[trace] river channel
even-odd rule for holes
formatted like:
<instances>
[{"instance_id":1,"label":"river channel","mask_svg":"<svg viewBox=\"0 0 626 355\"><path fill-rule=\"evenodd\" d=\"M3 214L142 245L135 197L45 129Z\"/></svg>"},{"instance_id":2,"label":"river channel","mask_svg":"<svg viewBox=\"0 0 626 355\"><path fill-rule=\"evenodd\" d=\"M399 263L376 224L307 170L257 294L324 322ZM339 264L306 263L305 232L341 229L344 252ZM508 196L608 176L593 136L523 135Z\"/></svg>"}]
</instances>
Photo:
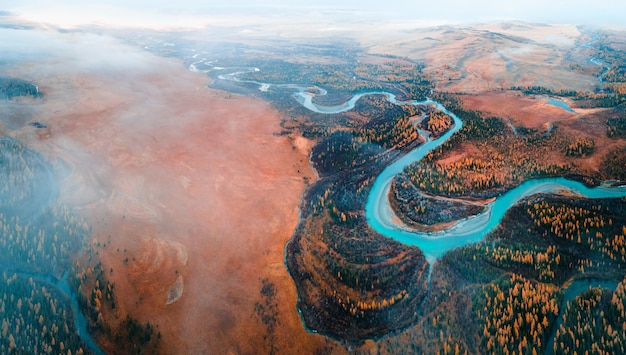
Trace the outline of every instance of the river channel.
<instances>
[{"instance_id":1,"label":"river channel","mask_svg":"<svg viewBox=\"0 0 626 355\"><path fill-rule=\"evenodd\" d=\"M335 114L351 110L360 98L367 95L385 95L390 103L401 105L433 105L439 110L451 116L454 121L453 127L437 139L427 141L387 166L376 178L368 196L365 209L367 220L370 226L379 233L402 243L420 248L431 265L440 257L452 249L481 241L489 233L497 227L508 209L524 198L537 193L553 193L561 191L568 191L573 194L588 198L617 198L626 196L626 187L610 187L606 185L590 188L579 182L562 178L546 178L529 180L499 196L480 214L458 221L450 228L436 232L420 232L399 224L389 204L388 195L393 178L411 164L418 162L429 152L446 142L451 136L462 128L463 122L459 117L438 102L430 99L423 101L398 101L393 93L381 91L366 92L357 94L341 105L331 106L316 105L313 101L315 91L319 97L325 95L327 91L316 86L304 86L296 84L272 84L240 79L236 76L248 72L258 72L259 68L229 68L213 67L213 70L224 71L218 78L222 80L228 80L258 85L260 91L267 91L271 86L294 90L293 97L304 107L311 111L326 114ZM195 65L203 61L199 60L191 64L190 70L195 71ZM202 72L208 73L211 69Z\"/></svg>"},{"instance_id":2,"label":"river channel","mask_svg":"<svg viewBox=\"0 0 626 355\"><path fill-rule=\"evenodd\" d=\"M29 227L29 223L37 223L46 207L55 201L58 197L59 191L54 174L49 166L40 155L29 149L22 147L15 139L3 136L0 140L0 159L9 162L13 159L21 159L25 161L32 161L35 165L26 167L33 175L32 181L26 186L16 184L13 188L31 189L27 199L17 202L15 206L11 206L10 212ZM61 278L57 278L47 273L36 273L20 272L18 268L14 270L1 269L8 274L16 274L21 277L32 278L54 288L67 299L60 301L69 301L73 316L74 325L79 336L87 347L86 351L99 355L105 354L90 335L88 329L88 323L79 306L78 295L69 283L69 270L66 270ZM3 197L8 199L13 192L9 190ZM15 154L23 154L23 157L14 157ZM0 203L0 210L7 207ZM7 164L3 168L10 168L11 164Z\"/></svg>"}]
</instances>

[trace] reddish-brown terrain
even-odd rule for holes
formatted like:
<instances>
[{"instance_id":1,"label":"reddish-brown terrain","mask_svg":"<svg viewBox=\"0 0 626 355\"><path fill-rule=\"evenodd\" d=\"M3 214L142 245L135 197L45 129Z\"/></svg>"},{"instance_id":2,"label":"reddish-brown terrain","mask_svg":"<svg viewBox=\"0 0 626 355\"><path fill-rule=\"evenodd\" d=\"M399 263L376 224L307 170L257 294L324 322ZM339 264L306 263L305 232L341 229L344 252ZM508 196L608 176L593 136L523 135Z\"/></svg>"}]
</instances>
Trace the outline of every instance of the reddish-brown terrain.
<instances>
[{"instance_id":1,"label":"reddish-brown terrain","mask_svg":"<svg viewBox=\"0 0 626 355\"><path fill-rule=\"evenodd\" d=\"M296 310L296 289L284 265L284 248L295 228L298 218L298 205L305 186L304 178L314 178L308 162L309 144L302 138L279 136L281 114L260 100L207 89L205 76L187 71L181 62L157 57L122 47L141 60L141 68L112 66L101 71L69 70L53 60L13 70L13 74L38 83L47 96L41 104L41 115L33 119L49 126L49 135L38 134L30 125L10 133L40 152L53 163L61 182L60 199L79 209L93 229L91 242L103 263L106 275L116 286L117 309L104 317L112 324L129 314L144 323L156 324L162 337L159 347L161 353L255 353L268 351L270 340L281 351L310 353L328 341L323 337L306 332ZM263 278L275 285L276 324L273 334L268 334L254 305L265 301L260 292Z\"/></svg>"},{"instance_id":2,"label":"reddish-brown terrain","mask_svg":"<svg viewBox=\"0 0 626 355\"><path fill-rule=\"evenodd\" d=\"M261 100L205 88L208 77L186 70L182 61L162 58L98 35L83 35L78 32L48 41L47 46L11 67L7 74L37 83L46 98L26 100L34 115L25 123L37 121L48 127L40 130L28 125L15 129L0 126L0 132L15 137L50 161L60 182L60 200L76 208L92 229L86 249L98 251L92 262L102 261L106 277L115 284L116 310L105 308L104 317L113 328L128 315L157 326L160 337L158 353L224 353L228 354L346 352L336 341L306 331L296 308L297 291L284 263L284 249L298 222L298 205L307 182L316 179L308 161L312 143L303 137L280 135L282 114ZM558 89L589 90L600 85L597 75L570 70L569 63L581 63L588 72L599 69L587 62L591 55L581 45L587 40L575 26L509 24L466 27L443 27L384 33L376 26L348 31L367 51L358 58L365 64L379 64L381 59L374 54L397 55L422 63L439 91L462 92L464 108L506 118L514 125L546 131L550 124L558 124L562 133L596 140L595 154L571 159L591 174L607 151L625 144L608 138L602 110L579 110L575 115L542 100L507 90L512 86L540 85ZM442 332L430 334L419 324L377 340L368 340L357 349L374 353L394 353L395 344L422 344L445 337ZM268 35L327 37L328 33L304 29L297 33L282 23L266 27ZM440 161L448 164L467 156L490 155L471 144ZM341 59L319 56L289 58L295 62L341 63ZM260 292L268 284L277 294L272 298ZM101 338L103 348L113 353L119 350ZM213 38L200 31L198 39ZM545 159L559 160L558 154Z\"/></svg>"},{"instance_id":3,"label":"reddish-brown terrain","mask_svg":"<svg viewBox=\"0 0 626 355\"><path fill-rule=\"evenodd\" d=\"M514 125L530 128L534 128L540 131L547 130L549 122L554 123L576 119L578 115L549 104L545 100L538 97L522 95L520 92L512 91L498 91L475 95L465 95L460 97L468 109L481 111L487 114L510 119Z\"/></svg>"},{"instance_id":4,"label":"reddish-brown terrain","mask_svg":"<svg viewBox=\"0 0 626 355\"><path fill-rule=\"evenodd\" d=\"M425 64L425 70L436 83L437 89L441 91L478 93L496 89L507 89L513 86L530 86L535 85L574 90L589 90L600 83L593 76L576 72L567 67L571 63L585 63L592 55L582 47L583 41L589 41L589 38L581 38L581 30L573 25L554 25L532 24L521 22L507 22L505 23L489 23L471 26L444 26L425 28L415 28L407 31L372 35L367 32L358 37L371 53L393 54L419 61Z\"/></svg>"},{"instance_id":5,"label":"reddish-brown terrain","mask_svg":"<svg viewBox=\"0 0 626 355\"><path fill-rule=\"evenodd\" d=\"M544 132L552 125L558 125L561 132L577 137L594 139L595 145L595 154L587 157L575 159L575 163L585 169L590 176L598 172L601 160L609 151L624 146L622 141L609 138L606 133L606 115L609 110L600 108L596 109L586 109L576 108L574 103L569 99L568 104L574 108L575 113L569 112L559 107L548 104L544 96L527 96L515 91L497 91L474 95L460 95L466 109L482 111L487 114L508 119L513 125L536 129L540 132ZM545 157L549 159L554 157Z\"/></svg>"}]
</instances>

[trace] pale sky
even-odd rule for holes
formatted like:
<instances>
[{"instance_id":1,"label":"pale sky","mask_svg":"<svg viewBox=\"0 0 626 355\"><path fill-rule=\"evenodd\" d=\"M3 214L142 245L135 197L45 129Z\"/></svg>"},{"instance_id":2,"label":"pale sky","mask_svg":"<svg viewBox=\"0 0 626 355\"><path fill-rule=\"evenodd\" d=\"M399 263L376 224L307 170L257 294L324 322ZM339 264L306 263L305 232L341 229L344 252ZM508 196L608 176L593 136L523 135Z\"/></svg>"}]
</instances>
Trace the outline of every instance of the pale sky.
<instances>
[{"instance_id":1,"label":"pale sky","mask_svg":"<svg viewBox=\"0 0 626 355\"><path fill-rule=\"evenodd\" d=\"M283 0L256 1L248 0L111 0L104 2L77 0L54 1L48 0L28 0L12 1L2 5L3 0L0 4L0 14L5 11L34 21L65 25L75 25L97 23L158 27L169 26L201 27L211 22L212 17L238 14L261 17L270 16L280 11L287 11L294 16L300 16L304 19L313 16L335 13L345 17L353 14L356 20L378 19L385 21L401 20L405 22L451 24L485 22L505 20L518 20L534 22L604 25L626 25L626 1L622 0L475 0L469 1L449 0L409 1L387 0L321 0L305 1Z\"/></svg>"}]
</instances>

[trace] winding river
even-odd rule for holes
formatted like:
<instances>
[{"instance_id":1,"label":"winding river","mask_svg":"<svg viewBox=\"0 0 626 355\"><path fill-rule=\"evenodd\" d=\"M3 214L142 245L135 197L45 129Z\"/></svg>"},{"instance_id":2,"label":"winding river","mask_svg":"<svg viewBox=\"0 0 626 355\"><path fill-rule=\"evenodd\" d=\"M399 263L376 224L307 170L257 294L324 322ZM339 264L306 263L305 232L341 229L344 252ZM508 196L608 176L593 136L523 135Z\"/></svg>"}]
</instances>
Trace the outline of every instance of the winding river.
<instances>
[{"instance_id":1,"label":"winding river","mask_svg":"<svg viewBox=\"0 0 626 355\"><path fill-rule=\"evenodd\" d=\"M78 301L78 296L69 283L69 278L68 271L66 271L60 280L50 275L45 274L21 272L12 272L22 277L27 278L31 278L37 281L51 286L69 300L73 316L74 326L80 338L88 348L86 351L94 353L96 355L104 355L106 354L98 345L89 332L87 319L81 311Z\"/></svg>"},{"instance_id":2,"label":"winding river","mask_svg":"<svg viewBox=\"0 0 626 355\"><path fill-rule=\"evenodd\" d=\"M581 183L563 178L546 178L529 180L496 198L481 214L459 221L449 229L433 233L416 231L400 225L389 204L388 195L393 178L409 165L422 159L427 153L441 145L464 126L462 120L439 103L432 100L407 102L397 101L395 95L387 92L374 92L358 94L342 105L333 107L320 106L313 103L311 94L301 90L294 95L297 101L311 111L323 113L338 113L352 109L354 105L362 96L375 94L386 95L389 101L396 104L433 105L453 118L454 126L445 134L434 140L429 140L386 167L377 177L370 191L366 205L366 217L371 227L379 233L405 244L419 247L431 265L438 258L452 249L481 241L486 235L497 227L508 209L525 197L539 193L552 193L565 190L577 195L589 198L622 197L626 196L626 187L612 187L604 186L590 188Z\"/></svg>"},{"instance_id":3,"label":"winding river","mask_svg":"<svg viewBox=\"0 0 626 355\"><path fill-rule=\"evenodd\" d=\"M564 319L564 314L567 308L568 304L572 301L579 295L591 288L602 288L615 291L618 285L617 281L603 279L589 278L582 278L574 281L563 290L564 296L559 308L559 312L556 323L554 325L551 330L545 350L545 354L554 354L554 339L557 331L563 323Z\"/></svg>"},{"instance_id":4,"label":"winding river","mask_svg":"<svg viewBox=\"0 0 626 355\"><path fill-rule=\"evenodd\" d=\"M26 222L26 226L37 221L47 206L57 199L59 191L53 172L50 167L38 153L24 147L20 149L23 155L28 155L39 165L29 167L34 177L31 187L33 192L29 193L29 200L20 204L21 209L16 215L21 220ZM59 279L47 273L36 273L22 272L18 270L0 269L9 274L16 274L21 277L31 278L50 286L67 298L62 302L68 301L73 315L74 325L79 337L87 347L86 351L99 355L105 354L92 337L88 329L88 323L79 306L77 293L73 290L69 282L69 270L65 270L63 276ZM2 137L0 141L0 159L5 154L13 154L20 146L18 142L10 137ZM11 157L5 160L10 161ZM81 248L84 247L84 240Z\"/></svg>"},{"instance_id":5,"label":"winding river","mask_svg":"<svg viewBox=\"0 0 626 355\"><path fill-rule=\"evenodd\" d=\"M458 221L450 228L436 232L418 232L398 223L398 219L390 207L388 196L392 180L409 165L419 161L429 152L446 142L451 136L462 128L463 122L458 116L451 112L440 103L429 99L424 101L398 101L395 95L389 92L377 91L356 94L343 104L334 106L317 105L313 101L314 95L310 92L317 92L318 96L327 94L325 90L314 86L304 86L296 84L273 84L241 79L236 76L260 69L252 67L242 68L230 68L212 67L212 63L202 59L190 64L189 70L207 73L213 70L230 71L217 77L221 79L256 84L261 91L267 91L271 86L296 90L293 96L301 105L311 111L326 114L335 114L351 110L360 98L367 95L385 95L390 103L402 105L432 105L452 117L454 121L453 127L437 139L427 141L387 166L376 178L368 196L365 209L367 220L371 227L379 233L402 243L420 248L431 265L440 257L452 249L481 241L489 233L497 227L508 209L527 196L539 193L552 193L564 191L587 198L611 198L626 197L626 187L610 187L606 185L590 188L581 183L563 178L546 178L529 180L499 196L480 214ZM207 65L210 69L199 71L195 66L200 63Z\"/></svg>"}]
</instances>

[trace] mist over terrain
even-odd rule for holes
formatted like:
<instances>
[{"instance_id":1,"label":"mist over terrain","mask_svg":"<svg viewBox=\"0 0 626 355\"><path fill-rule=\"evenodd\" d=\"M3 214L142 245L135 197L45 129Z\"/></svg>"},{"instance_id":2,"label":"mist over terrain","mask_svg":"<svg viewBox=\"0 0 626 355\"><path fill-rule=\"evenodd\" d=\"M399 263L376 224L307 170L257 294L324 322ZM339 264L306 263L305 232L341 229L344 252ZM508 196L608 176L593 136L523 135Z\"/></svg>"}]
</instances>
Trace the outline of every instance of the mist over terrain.
<instances>
[{"instance_id":1,"label":"mist over terrain","mask_svg":"<svg viewBox=\"0 0 626 355\"><path fill-rule=\"evenodd\" d=\"M296 26L300 23L332 21L339 25L346 25L365 21L378 24L393 23L397 25L419 27L446 24L465 24L486 22L518 20L536 22L594 25L624 25L622 13L626 13L626 4L617 0L586 1L582 0L568 1L563 0L546 2L538 0L522 1L506 1L480 0L469 2L445 0L435 2L377 1L319 1L308 3L280 0L258 3L247 0L238 0L225 3L215 3L193 0L180 1L175 4L168 1L109 1L105 3L79 1L75 0L52 4L45 1L27 0L3 7L3 12L45 23L73 25L96 23L136 27L149 26L201 27L208 24L235 25L247 19L263 22L277 21Z\"/></svg>"},{"instance_id":2,"label":"mist over terrain","mask_svg":"<svg viewBox=\"0 0 626 355\"><path fill-rule=\"evenodd\" d=\"M314 353L404 353L581 352L596 347L612 354L626 352L626 188L626 3L615 1L450 1L411 3L403 1L318 1L311 3L274 0L262 4L240 0L225 2L145 0L105 2L24 0L0 7L0 353ZM596 328L583 327L579 319L596 319Z\"/></svg>"}]
</instances>

